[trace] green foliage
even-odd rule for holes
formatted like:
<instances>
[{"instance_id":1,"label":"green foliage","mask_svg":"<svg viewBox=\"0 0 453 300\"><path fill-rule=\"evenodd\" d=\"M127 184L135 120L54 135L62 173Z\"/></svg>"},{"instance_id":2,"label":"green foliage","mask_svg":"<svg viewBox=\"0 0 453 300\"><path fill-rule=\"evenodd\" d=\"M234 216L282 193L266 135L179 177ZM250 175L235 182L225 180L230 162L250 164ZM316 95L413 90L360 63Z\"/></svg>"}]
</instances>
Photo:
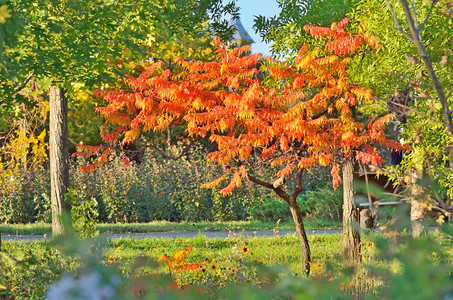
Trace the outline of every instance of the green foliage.
<instances>
[{"instance_id":1,"label":"green foliage","mask_svg":"<svg viewBox=\"0 0 453 300\"><path fill-rule=\"evenodd\" d=\"M272 17L256 16L254 22L255 31L259 33L262 39L271 44L271 51L274 57L285 57L297 54L303 44L310 39L310 43L313 43L308 34L303 31L303 25L310 24L321 26L329 26L333 22L337 22L345 17L352 7L352 1L346 0L313 0L309 1L291 0L285 0L281 1L277 1L281 11L279 15Z\"/></svg>"},{"instance_id":2,"label":"green foliage","mask_svg":"<svg viewBox=\"0 0 453 300\"><path fill-rule=\"evenodd\" d=\"M343 191L341 187L333 191L332 187L326 186L314 190L308 191L305 193L300 195L297 199L302 212L305 216L307 218L315 220L316 219L324 219L338 221L342 220L342 213Z\"/></svg>"},{"instance_id":3,"label":"green foliage","mask_svg":"<svg viewBox=\"0 0 453 300\"><path fill-rule=\"evenodd\" d=\"M12 173L10 179L6 180L0 190L0 222L7 223L21 223L44 222L49 222L51 217L50 206L50 198L48 192L50 188L49 175L48 171L44 170L38 170L28 173L25 178L20 169L16 173Z\"/></svg>"},{"instance_id":4,"label":"green foliage","mask_svg":"<svg viewBox=\"0 0 453 300\"><path fill-rule=\"evenodd\" d=\"M379 251L379 259L387 261L398 261L398 265L392 270L383 271L384 266L369 265L371 272L380 272L383 277L384 284L379 290L379 299L444 299L452 297L453 293L453 279L452 275L453 265L451 259L452 254L451 249L452 244L451 237L453 230L451 224L442 228L442 230L435 235L428 235L418 239L413 239L408 234L394 235L392 239L377 235L375 243ZM388 236L398 233L405 227L400 224L408 224L408 220L399 220L390 230ZM373 297L370 299L378 299L378 297Z\"/></svg>"},{"instance_id":5,"label":"green foliage","mask_svg":"<svg viewBox=\"0 0 453 300\"><path fill-rule=\"evenodd\" d=\"M0 127L7 128L6 116L17 118L21 110L20 103L27 103L29 107L34 103L32 99L25 97L21 91L31 77L39 84L42 92L46 92L51 84L63 87L67 90L70 97L77 98L80 91L84 91L113 86L118 84L118 75L124 75L130 67L129 61L143 62L145 57L171 58L169 51L179 51L183 57L199 58L210 54L204 51L193 51L197 45L210 45L205 37L215 33L227 39L233 33L226 25L225 14L236 14L237 9L233 1L203 0L178 1L174 0L124 0L120 1L100 0L91 1L43 0L34 1L20 0L2 0L0 4L2 8L2 22L0 26L0 116ZM89 105L77 103L69 108L82 119L69 125L73 134L77 144L84 135L78 129L85 117L80 108L89 109ZM161 43L171 44L177 48L169 47L156 50ZM85 136L89 142L93 142L93 137L87 132Z\"/></svg>"},{"instance_id":6,"label":"green foliage","mask_svg":"<svg viewBox=\"0 0 453 300\"><path fill-rule=\"evenodd\" d=\"M274 198L276 197L271 197L266 199L259 205L253 206L251 209L251 216L255 219L267 221L275 221L280 219L283 220L291 220L291 215L289 210L288 205L285 201Z\"/></svg>"},{"instance_id":7,"label":"green foliage","mask_svg":"<svg viewBox=\"0 0 453 300\"><path fill-rule=\"evenodd\" d=\"M395 22L385 1L363 0L356 2L355 9L351 17L360 22L363 30L379 40L380 46L378 50L366 54L361 62L354 62L354 79L372 88L378 92L377 102L363 106L359 109L364 113L373 115L378 111L387 111L387 102L399 99L400 105L390 103L390 109L403 124L399 124L399 132L405 143L410 145L415 149L410 154L405 156L403 164L395 168L387 169L392 175L417 174L425 173L441 184L450 196L453 195L451 171L447 164L450 160L447 147L451 141L451 137L447 133L442 109L425 68L414 44L405 38L396 28ZM421 37L438 78L443 87L444 91L451 91L453 87L453 80L451 50L453 30L453 20L448 1L437 1L421 33ZM419 25L425 20L431 7L431 1L414 1ZM407 24L403 9L399 1L388 1L392 6L396 16L403 27L407 32ZM450 108L453 104L453 98L449 97L448 102Z\"/></svg>"},{"instance_id":8,"label":"green foliage","mask_svg":"<svg viewBox=\"0 0 453 300\"><path fill-rule=\"evenodd\" d=\"M72 223L75 229L81 237L92 237L96 236L99 232L96 227L98 220L99 213L98 212L98 204L95 198L91 196L86 194L84 190L80 190L73 188L69 188L67 193L65 195L65 201L71 205L71 215Z\"/></svg>"},{"instance_id":9,"label":"green foliage","mask_svg":"<svg viewBox=\"0 0 453 300\"><path fill-rule=\"evenodd\" d=\"M24 242L20 243L4 243L0 255L0 298L5 299L43 299L46 290L51 283L59 279L64 272L70 270L71 260L67 257L63 257L59 251L49 246L49 244L40 244L39 246L35 243Z\"/></svg>"},{"instance_id":10,"label":"green foliage","mask_svg":"<svg viewBox=\"0 0 453 300\"><path fill-rule=\"evenodd\" d=\"M196 222L209 221L261 220L272 222L290 219L288 204L277 199L273 192L245 181L235 194L227 197L220 195L216 189L203 189L201 185L221 175L222 168L206 162L203 148L194 148L178 160L166 160L160 156L154 157L154 152L147 150L137 157L140 163L133 162L126 168L120 157L113 155L109 163L102 166L90 174L84 173L74 163L70 169L70 192L78 206L96 202L98 207L93 207L93 213L99 213L97 219L101 222L115 223L146 222L157 220ZM7 181L2 193L0 193L0 221L10 223L48 222L50 219L49 170L38 170L26 180ZM306 191L315 190L323 186L328 191L329 174L326 168L313 169L304 174L303 180ZM303 213L315 218L312 211L319 209L311 205L304 208ZM256 174L265 177L274 170L262 167ZM330 198L317 199L314 195L309 202L322 201L328 204ZM174 146L171 151L177 156L183 148ZM80 159L78 164L85 164ZM288 189L294 188L288 185Z\"/></svg>"}]
</instances>

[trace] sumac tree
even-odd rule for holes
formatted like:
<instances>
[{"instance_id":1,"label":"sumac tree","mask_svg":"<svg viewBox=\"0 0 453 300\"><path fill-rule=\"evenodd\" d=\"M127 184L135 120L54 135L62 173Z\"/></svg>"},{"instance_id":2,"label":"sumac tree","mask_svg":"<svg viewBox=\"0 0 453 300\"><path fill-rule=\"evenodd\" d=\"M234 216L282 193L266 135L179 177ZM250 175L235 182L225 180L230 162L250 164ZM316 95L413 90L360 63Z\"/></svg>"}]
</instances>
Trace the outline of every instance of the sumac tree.
<instances>
[{"instance_id":1,"label":"sumac tree","mask_svg":"<svg viewBox=\"0 0 453 300\"><path fill-rule=\"evenodd\" d=\"M99 152L99 158L91 165L83 167L88 172L106 161L113 146L124 146L135 141L142 135L153 135L166 130L172 126L185 126L188 139L205 139L216 146L216 150L207 155L208 160L223 165L225 169L224 175L204 185L211 188L225 180L230 180L220 192L227 196L246 179L272 190L283 200L288 203L302 248L302 261L304 272L309 273L311 256L302 216L295 198L305 189L302 180L303 171L315 165L330 166L334 189L340 184L340 164L344 161L356 159L365 164L377 164L383 161L373 143L399 148L398 144L386 139L383 128L392 119L391 115L374 119L366 126L355 119L353 108L360 102L372 98L371 90L348 83L347 68L351 53L370 46L361 34L353 35L343 28L349 23L346 19L328 28L307 26L306 30L314 37L328 40L325 49L311 49L310 45L303 46L292 64L269 59L268 64L269 70L265 85L257 66L261 58L260 54L247 55L249 48L243 47L230 51L216 37L217 60L208 62L178 60L173 72L163 68L161 63L153 63L136 78L126 76L124 89L96 92L109 104L96 110L107 120L101 131L105 144L96 148L80 144L78 155L91 156ZM254 172L264 164L269 164L275 168L275 178L257 178ZM285 188L284 181L293 182L291 191Z\"/></svg>"}]
</instances>

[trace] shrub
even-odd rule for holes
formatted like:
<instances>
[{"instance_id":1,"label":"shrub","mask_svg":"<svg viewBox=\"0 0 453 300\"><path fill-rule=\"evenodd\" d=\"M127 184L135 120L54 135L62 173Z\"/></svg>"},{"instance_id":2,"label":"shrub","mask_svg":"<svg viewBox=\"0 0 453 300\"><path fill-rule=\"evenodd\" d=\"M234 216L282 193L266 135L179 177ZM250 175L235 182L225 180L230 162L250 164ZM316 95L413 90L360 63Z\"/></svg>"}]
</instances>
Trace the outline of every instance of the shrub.
<instances>
[{"instance_id":1,"label":"shrub","mask_svg":"<svg viewBox=\"0 0 453 300\"><path fill-rule=\"evenodd\" d=\"M25 175L21 170L17 170L10 179L3 182L0 191L0 222L7 223L16 223L49 222L51 217L50 208L50 187L49 172L45 169L38 169L40 170L28 171Z\"/></svg>"},{"instance_id":2,"label":"shrub","mask_svg":"<svg viewBox=\"0 0 453 300\"><path fill-rule=\"evenodd\" d=\"M95 198L91 196L86 194L85 190L78 190L72 187L71 187L65 195L65 201L71 205L71 215L72 223L74 227L80 236L85 237L93 237L97 235L99 231L95 228L98 222L99 213L98 212L98 204Z\"/></svg>"},{"instance_id":3,"label":"shrub","mask_svg":"<svg viewBox=\"0 0 453 300\"><path fill-rule=\"evenodd\" d=\"M310 191L308 191L298 197L298 202L302 212L305 216L314 219L328 219L336 221L340 221L342 218L342 188L338 188L337 190L333 190L332 187L326 186Z\"/></svg>"},{"instance_id":4,"label":"shrub","mask_svg":"<svg viewBox=\"0 0 453 300\"><path fill-rule=\"evenodd\" d=\"M200 188L203 184L220 177L225 171L223 167L206 162L206 150L201 145L187 152L178 160L166 159L149 149L143 152L139 162L133 162L126 168L118 155L112 155L108 164L102 166L90 173L83 173L78 166L89 163L80 158L72 163L70 170L70 184L73 193L77 192L77 196L84 200L83 205L93 205L97 202L98 222L148 222L154 220L183 221L229 221L250 219L270 221L290 218L287 204L276 199L272 191L246 181L231 196L225 197L220 195L217 190ZM39 221L50 222L51 215L50 204L50 182L48 169L38 170L26 177L22 176L19 170L17 175L0 189L0 222L13 223L29 223ZM305 173L303 180L305 189L310 190L324 186L328 183L329 173L321 168L313 168L312 172L316 173L317 177L312 176L309 172ZM312 198L305 207L305 214L316 217L320 210L316 203L318 199ZM275 171L268 167L257 169L255 176L267 179ZM171 153L178 156L184 147L181 145L170 148Z\"/></svg>"}]
</instances>

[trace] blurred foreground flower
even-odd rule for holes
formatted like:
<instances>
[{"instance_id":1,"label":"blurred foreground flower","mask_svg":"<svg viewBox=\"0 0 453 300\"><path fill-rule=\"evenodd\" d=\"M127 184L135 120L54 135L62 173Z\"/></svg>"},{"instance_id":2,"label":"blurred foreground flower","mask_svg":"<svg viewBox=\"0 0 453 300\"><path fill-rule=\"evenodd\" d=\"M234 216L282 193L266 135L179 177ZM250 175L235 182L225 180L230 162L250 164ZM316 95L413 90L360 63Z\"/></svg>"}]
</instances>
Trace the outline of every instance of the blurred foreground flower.
<instances>
[{"instance_id":1,"label":"blurred foreground flower","mask_svg":"<svg viewBox=\"0 0 453 300\"><path fill-rule=\"evenodd\" d=\"M117 288L122 280L117 274L106 279L101 276L98 272L94 271L94 272L83 275L77 279L75 279L69 275L65 275L58 281L49 287L47 291L47 300L57 300L96 299L102 300L107 299L112 299L115 297Z\"/></svg>"}]
</instances>

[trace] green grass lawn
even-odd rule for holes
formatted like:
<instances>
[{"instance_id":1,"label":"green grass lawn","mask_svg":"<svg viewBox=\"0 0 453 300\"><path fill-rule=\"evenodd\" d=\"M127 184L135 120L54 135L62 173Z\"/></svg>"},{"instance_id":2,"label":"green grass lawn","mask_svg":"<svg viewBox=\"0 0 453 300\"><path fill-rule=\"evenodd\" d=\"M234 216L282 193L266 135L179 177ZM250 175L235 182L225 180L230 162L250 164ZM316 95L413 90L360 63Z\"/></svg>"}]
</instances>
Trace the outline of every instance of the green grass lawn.
<instances>
[{"instance_id":1,"label":"green grass lawn","mask_svg":"<svg viewBox=\"0 0 453 300\"><path fill-rule=\"evenodd\" d=\"M136 233L153 232L184 231L202 232L205 231L227 231L231 230L235 231L248 230L273 230L277 224L273 222L251 221L212 222L201 222L197 223L185 222L178 223L165 221L155 221L148 223L131 223L113 224L105 223L97 225L100 233L125 233L132 232ZM0 231L2 234L35 235L51 234L51 224L41 223L33 224L0 224ZM305 226L307 230L322 229L328 229L341 228L341 223L329 220L305 221ZM279 230L294 230L294 223L290 221L288 222L279 222Z\"/></svg>"},{"instance_id":2,"label":"green grass lawn","mask_svg":"<svg viewBox=\"0 0 453 300\"><path fill-rule=\"evenodd\" d=\"M21 299L39 299L43 298L47 286L68 271L75 271L84 260L76 257L85 256L88 252L95 256L101 254L96 261L129 278L145 277L151 274L168 274L169 270L166 265L157 263L159 257L165 254L172 257L175 252L189 246L194 246L186 259L188 263L204 263L204 273L201 268L193 272L180 272L173 275L181 283L189 283L195 280L209 284L215 282L219 285L235 282L232 275L242 273L242 279L251 283L260 276L256 273L260 266L265 267L280 265L288 266L287 274L301 274L300 247L299 242L295 235L289 235L270 238L253 238L243 237L239 234L233 234L228 238L206 239L201 233L197 238L187 239L158 239L154 238L141 240L123 239L105 241L101 249L98 245L94 247L82 242L78 244L73 240L64 242L66 248L70 248L69 252L77 255L63 255L61 243L55 248L55 242L3 242L2 249L3 253L20 258L13 265L0 265L0 271L8 270L9 274L0 274L0 284L5 283L9 293ZM319 271L326 267L326 261L332 261L337 267L340 235L309 236L312 247L313 263ZM242 250L247 247L247 254Z\"/></svg>"}]
</instances>

